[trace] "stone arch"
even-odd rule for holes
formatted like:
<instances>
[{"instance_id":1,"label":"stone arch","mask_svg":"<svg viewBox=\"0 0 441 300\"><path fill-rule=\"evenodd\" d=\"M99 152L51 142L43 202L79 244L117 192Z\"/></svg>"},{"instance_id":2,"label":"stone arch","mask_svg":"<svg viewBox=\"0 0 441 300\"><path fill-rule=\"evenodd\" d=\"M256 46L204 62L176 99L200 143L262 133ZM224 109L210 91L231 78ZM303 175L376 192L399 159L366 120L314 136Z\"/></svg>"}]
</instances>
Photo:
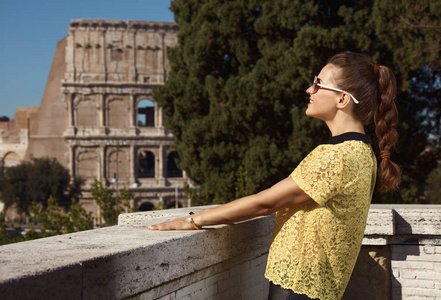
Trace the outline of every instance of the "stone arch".
<instances>
[{"instance_id":1,"label":"stone arch","mask_svg":"<svg viewBox=\"0 0 441 300\"><path fill-rule=\"evenodd\" d=\"M128 183L130 171L129 166L129 158L128 149L125 147L111 147L108 151L106 169L106 179L113 182L118 181L116 182Z\"/></svg>"},{"instance_id":2,"label":"stone arch","mask_svg":"<svg viewBox=\"0 0 441 300\"><path fill-rule=\"evenodd\" d=\"M149 151L140 151L138 157L138 177L141 178L154 178L155 176L155 157L153 153Z\"/></svg>"},{"instance_id":3,"label":"stone arch","mask_svg":"<svg viewBox=\"0 0 441 300\"><path fill-rule=\"evenodd\" d=\"M8 167L12 167L17 165L21 163L21 161L20 157L17 153L13 152L7 152L3 158L3 166Z\"/></svg>"},{"instance_id":4,"label":"stone arch","mask_svg":"<svg viewBox=\"0 0 441 300\"><path fill-rule=\"evenodd\" d=\"M87 97L82 97L74 100L74 106L75 124L76 126L91 127L98 127L98 109L99 107L93 98Z\"/></svg>"},{"instance_id":5,"label":"stone arch","mask_svg":"<svg viewBox=\"0 0 441 300\"><path fill-rule=\"evenodd\" d=\"M150 202L144 202L138 207L138 211L152 211L155 206Z\"/></svg>"},{"instance_id":6,"label":"stone arch","mask_svg":"<svg viewBox=\"0 0 441 300\"><path fill-rule=\"evenodd\" d=\"M92 180L99 177L99 156L97 147L82 149L78 152L77 158L76 169L77 167L76 175L83 178L87 180Z\"/></svg>"},{"instance_id":7,"label":"stone arch","mask_svg":"<svg viewBox=\"0 0 441 300\"><path fill-rule=\"evenodd\" d=\"M129 107L128 103L125 99L121 98L110 98L106 104L106 120L107 126L112 127L125 127L129 126Z\"/></svg>"},{"instance_id":8,"label":"stone arch","mask_svg":"<svg viewBox=\"0 0 441 300\"><path fill-rule=\"evenodd\" d=\"M183 175L182 170L181 170L177 167L176 160L177 159L179 159L179 156L177 151L172 151L168 154L167 159L167 163L166 176L169 178L178 177L182 177Z\"/></svg>"},{"instance_id":9,"label":"stone arch","mask_svg":"<svg viewBox=\"0 0 441 300\"><path fill-rule=\"evenodd\" d=\"M155 102L149 99L145 98L143 98L138 102L137 107L137 125L140 127L154 127L155 125Z\"/></svg>"},{"instance_id":10,"label":"stone arch","mask_svg":"<svg viewBox=\"0 0 441 300\"><path fill-rule=\"evenodd\" d=\"M166 203L165 207L168 209L172 208L176 208L176 200L177 199L168 197L168 199L165 199L165 203ZM178 204L178 208L182 208L183 206L180 200L181 199L178 199L177 204Z\"/></svg>"}]
</instances>

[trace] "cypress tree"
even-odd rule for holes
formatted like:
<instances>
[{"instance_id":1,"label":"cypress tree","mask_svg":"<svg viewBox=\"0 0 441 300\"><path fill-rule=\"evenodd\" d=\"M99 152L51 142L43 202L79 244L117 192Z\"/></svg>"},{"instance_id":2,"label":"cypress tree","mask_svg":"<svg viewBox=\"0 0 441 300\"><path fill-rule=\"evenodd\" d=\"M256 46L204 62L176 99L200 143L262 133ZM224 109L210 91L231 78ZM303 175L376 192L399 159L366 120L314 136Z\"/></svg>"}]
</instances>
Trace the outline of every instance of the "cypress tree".
<instances>
[{"instance_id":1,"label":"cypress tree","mask_svg":"<svg viewBox=\"0 0 441 300\"><path fill-rule=\"evenodd\" d=\"M327 130L322 122L306 117L304 112L309 96L304 92L332 54L347 50L368 53L375 62L390 66L399 71L393 51L377 36L379 18L373 16L374 1L328 1L240 0L232 1L210 0L175 0L170 5L179 26L178 45L167 51L172 68L166 84L155 91L154 96L167 115L166 124L175 137L175 145L180 157L178 164L200 186L199 197L206 203L223 203L233 200L239 191L253 193L268 187L289 175L303 157L317 145L328 138ZM414 157L405 159L415 161Z\"/></svg>"}]
</instances>

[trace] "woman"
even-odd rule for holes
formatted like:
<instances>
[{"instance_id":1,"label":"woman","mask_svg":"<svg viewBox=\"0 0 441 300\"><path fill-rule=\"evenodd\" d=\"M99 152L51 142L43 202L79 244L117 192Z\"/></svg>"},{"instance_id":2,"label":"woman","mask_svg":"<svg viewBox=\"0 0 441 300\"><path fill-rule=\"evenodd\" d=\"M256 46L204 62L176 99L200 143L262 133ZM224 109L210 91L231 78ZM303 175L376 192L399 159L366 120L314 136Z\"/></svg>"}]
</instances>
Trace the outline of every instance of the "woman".
<instances>
[{"instance_id":1,"label":"woman","mask_svg":"<svg viewBox=\"0 0 441 300\"><path fill-rule=\"evenodd\" d=\"M371 145L371 138L365 134L364 128L373 116L382 160L379 168L380 190L384 192L397 188L401 175L399 167L390 161L390 149L397 142L398 136L394 128L398 121L398 113L394 102L396 94L396 82L394 74L387 67L374 64L363 54L344 52L334 56L314 79L313 85L306 90L310 97L306 115L324 120L332 135L328 143L317 147L304 159L288 178L259 193L245 197L215 208L210 208L193 215L148 227L152 230L180 230L199 229L204 226L231 223L277 212L272 242L269 253L265 275L270 281L269 299L341 299L353 269L361 246L369 208L377 174L377 163Z\"/></svg>"}]
</instances>

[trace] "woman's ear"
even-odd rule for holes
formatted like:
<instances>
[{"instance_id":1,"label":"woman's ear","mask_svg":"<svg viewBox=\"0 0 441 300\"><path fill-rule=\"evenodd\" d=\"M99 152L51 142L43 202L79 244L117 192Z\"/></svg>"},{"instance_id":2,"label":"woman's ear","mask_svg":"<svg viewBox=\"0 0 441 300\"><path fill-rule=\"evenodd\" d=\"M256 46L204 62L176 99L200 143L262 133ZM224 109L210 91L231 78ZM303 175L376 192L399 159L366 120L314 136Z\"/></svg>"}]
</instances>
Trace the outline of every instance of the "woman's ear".
<instances>
[{"instance_id":1,"label":"woman's ear","mask_svg":"<svg viewBox=\"0 0 441 300\"><path fill-rule=\"evenodd\" d=\"M339 101L337 105L337 108L343 109L343 108L347 107L352 100L351 99L350 95L344 92L340 95Z\"/></svg>"}]
</instances>

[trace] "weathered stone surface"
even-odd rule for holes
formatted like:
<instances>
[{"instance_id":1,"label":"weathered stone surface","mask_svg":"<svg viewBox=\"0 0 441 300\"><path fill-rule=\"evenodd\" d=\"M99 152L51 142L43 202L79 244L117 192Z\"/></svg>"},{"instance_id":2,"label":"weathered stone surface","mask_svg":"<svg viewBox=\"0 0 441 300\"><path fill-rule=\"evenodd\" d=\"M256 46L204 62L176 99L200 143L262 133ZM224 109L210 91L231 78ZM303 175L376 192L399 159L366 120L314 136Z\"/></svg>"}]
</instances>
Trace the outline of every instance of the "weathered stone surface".
<instances>
[{"instance_id":1,"label":"weathered stone surface","mask_svg":"<svg viewBox=\"0 0 441 300\"><path fill-rule=\"evenodd\" d=\"M366 230L365 231L365 235L392 235L395 233L394 222L394 211L390 208L385 208L379 207L375 205L371 205L371 206L367 220Z\"/></svg>"},{"instance_id":2,"label":"weathered stone surface","mask_svg":"<svg viewBox=\"0 0 441 300\"><path fill-rule=\"evenodd\" d=\"M0 121L0 165L7 167L18 165L22 161L24 160L29 142L29 130L34 126L39 107L21 107L16 110L14 118L9 121ZM6 211L6 215L11 218L16 214ZM0 202L0 212L4 211L3 210L2 202Z\"/></svg>"},{"instance_id":3,"label":"weathered stone surface","mask_svg":"<svg viewBox=\"0 0 441 300\"><path fill-rule=\"evenodd\" d=\"M198 231L148 231L146 226L189 214L190 208L120 215L120 225L94 230L9 245L0 246L0 299L179 299L199 299L196 297L211 297L208 299L265 299L267 288L266 282L262 275L272 234L274 216L258 218L230 226L214 226ZM402 296L423 297L439 293L439 277L441 246L441 236L412 234L400 235L395 230L395 235L365 235L365 240L378 241L383 238L385 245L365 244L362 248L344 299L398 299ZM207 207L195 207L191 210L196 211ZM387 228L381 224L375 228ZM429 224L432 229L437 224ZM441 209L434 205L433 210ZM430 218L434 223L437 218ZM416 207L409 206L410 211Z\"/></svg>"},{"instance_id":4,"label":"weathered stone surface","mask_svg":"<svg viewBox=\"0 0 441 300\"><path fill-rule=\"evenodd\" d=\"M401 205L379 204L371 205L367 224L368 225L365 233L369 235L392 235L396 234L401 235L411 234L426 235L441 235L441 205ZM390 212L392 212L392 217L390 216Z\"/></svg>"},{"instance_id":5,"label":"weathered stone surface","mask_svg":"<svg viewBox=\"0 0 441 300\"><path fill-rule=\"evenodd\" d=\"M72 284L65 285L67 278L81 277L81 282L76 288L81 290L81 294L84 299L96 299L97 294L103 299L122 299L154 288L201 270L230 261L234 262L236 257L251 256L257 257L267 252L271 238L273 218L260 218L230 226L216 226L199 231L172 231L168 232L150 231L145 226L164 221L171 217L187 215L187 209L177 209L172 216L148 219L144 226L117 226L14 244L0 247L0 299L12 299L10 289L18 292L26 287L27 291L19 299L32 299L35 295L31 287L35 284L36 289L40 289L42 278L52 278L45 288L52 290L56 296L51 299L60 299L71 294ZM64 277L55 273L59 270L71 270L75 270L75 274L63 273ZM16 282L11 287L10 282Z\"/></svg>"},{"instance_id":6,"label":"weathered stone surface","mask_svg":"<svg viewBox=\"0 0 441 300\"><path fill-rule=\"evenodd\" d=\"M215 207L216 205L211 206L195 207L184 208L177 210L161 210L146 212L128 213L120 214L118 217L118 225L139 226L146 226L146 224L151 224L152 220L163 219L173 219L183 215L187 215L191 212L198 212L210 207Z\"/></svg>"},{"instance_id":7,"label":"weathered stone surface","mask_svg":"<svg viewBox=\"0 0 441 300\"><path fill-rule=\"evenodd\" d=\"M414 234L425 235L441 235L441 205L409 205L404 207L403 206L399 206L394 209L396 213L395 215L396 225L396 230L399 235L408 234L416 235Z\"/></svg>"}]
</instances>

